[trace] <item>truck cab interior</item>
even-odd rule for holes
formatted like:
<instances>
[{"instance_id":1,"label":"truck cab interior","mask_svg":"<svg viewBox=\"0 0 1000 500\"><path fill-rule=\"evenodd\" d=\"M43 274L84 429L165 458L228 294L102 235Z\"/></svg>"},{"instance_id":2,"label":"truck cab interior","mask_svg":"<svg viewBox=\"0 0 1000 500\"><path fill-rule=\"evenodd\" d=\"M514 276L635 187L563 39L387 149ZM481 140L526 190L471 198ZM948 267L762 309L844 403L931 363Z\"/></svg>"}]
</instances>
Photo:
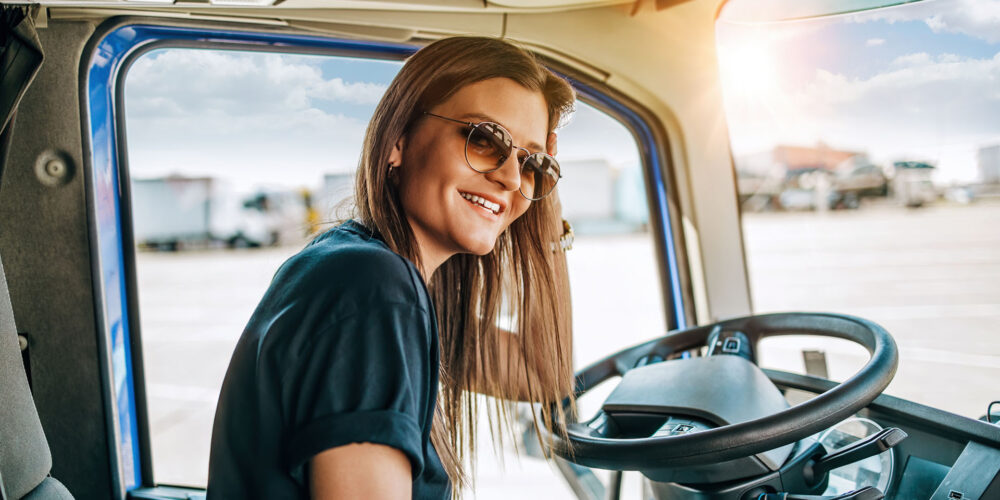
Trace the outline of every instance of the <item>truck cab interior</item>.
<instances>
[{"instance_id":1,"label":"truck cab interior","mask_svg":"<svg viewBox=\"0 0 1000 500\"><path fill-rule=\"evenodd\" d=\"M0 194L0 496L10 500L49 498L203 499L211 418L232 345L273 271L304 236L286 229L328 218L356 156L320 149L321 159L345 164L324 174L321 188L273 187L297 174L313 184L325 167L295 149L357 143L373 102L406 57L432 40L465 33L515 40L572 83L578 94L577 117L560 134L567 181L559 195L578 236L570 259L579 419L547 437L550 455L525 438L518 445L531 473L478 480L477 498L541 495L577 499L1000 499L1000 429L999 352L989 336L1000 324L1000 238L992 150L1000 139L995 83L955 92L941 105L969 115L928 125L946 135L941 157L892 157L922 161L920 202L892 200L893 193L911 192L906 176L878 166L880 183L849 192L831 185L841 160L826 162L838 145L818 145L809 160L794 160L786 147L754 174L747 137L777 131L793 142L804 126L767 122L781 110L759 111L739 99L739 92L772 92L783 106L812 112L820 123L830 107L863 117L925 112L935 102L895 103L904 92L879 94L862 109L849 100L890 81L903 86L1000 77L1000 3L979 2L975 22L961 23L962 4L877 0L799 2L787 0L45 0L2 4ZM216 234L172 217L183 212L201 225L221 203L187 188L214 174L191 167L200 160L225 167L239 196L226 206L247 208L266 191L268 219L258 213L256 248L231 248L237 233ZM978 149L979 181L935 189L929 178L947 170L952 152L967 142ZM878 25L904 29L915 54L892 58L884 75L871 68L860 48L888 51L896 39L876 32ZM852 77L832 64L777 81L761 76L783 61L825 57L868 69ZM772 60L757 59L749 37L764 33L777 50ZM893 259L858 271L861 281L825 282L852 274L877 249ZM820 171L807 187L777 185L796 171ZM242 93L260 113L243 125L244 109L224 99ZM280 129L295 133L278 152L259 149ZM959 98L981 97L987 118L975 119ZM938 55L921 36L947 35L947 51ZM928 290L947 290L940 306L920 303ZM903 132L879 127L863 134L891 140ZM923 240L891 235L893 229L912 226ZM912 273L881 289L893 268ZM957 272L932 276L919 273L939 264ZM812 107L807 98L834 96L826 108ZM808 47L780 42L815 35ZM806 191L802 211L786 200ZM953 135L976 126L973 142ZM159 243L142 239L158 223ZM819 37L836 24L846 35ZM856 306L842 297L861 297L872 303ZM139 181L152 195L134 196ZM843 138L844 150L862 147Z\"/></svg>"}]
</instances>

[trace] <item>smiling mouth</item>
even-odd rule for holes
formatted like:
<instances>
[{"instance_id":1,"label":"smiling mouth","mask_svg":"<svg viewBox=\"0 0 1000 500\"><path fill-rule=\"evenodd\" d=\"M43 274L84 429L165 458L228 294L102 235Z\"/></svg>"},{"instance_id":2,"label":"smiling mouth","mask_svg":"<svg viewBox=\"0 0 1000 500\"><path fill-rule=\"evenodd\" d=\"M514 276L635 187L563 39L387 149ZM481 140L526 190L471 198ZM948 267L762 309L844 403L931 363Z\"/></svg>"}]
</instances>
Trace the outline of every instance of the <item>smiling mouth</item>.
<instances>
[{"instance_id":1,"label":"smiling mouth","mask_svg":"<svg viewBox=\"0 0 1000 500\"><path fill-rule=\"evenodd\" d=\"M479 196L464 192L460 192L460 195L465 199L471 203L487 210L494 214L498 214L501 208L500 204L487 200Z\"/></svg>"}]
</instances>

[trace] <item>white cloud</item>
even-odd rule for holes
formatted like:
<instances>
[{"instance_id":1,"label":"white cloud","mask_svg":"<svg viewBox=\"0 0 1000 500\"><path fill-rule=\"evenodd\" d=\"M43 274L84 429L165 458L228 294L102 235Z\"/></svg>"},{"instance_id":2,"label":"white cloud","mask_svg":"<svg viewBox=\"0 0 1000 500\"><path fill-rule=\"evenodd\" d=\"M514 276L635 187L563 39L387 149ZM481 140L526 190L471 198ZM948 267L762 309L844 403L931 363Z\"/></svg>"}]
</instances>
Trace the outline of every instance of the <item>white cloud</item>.
<instances>
[{"instance_id":1,"label":"white cloud","mask_svg":"<svg viewBox=\"0 0 1000 500\"><path fill-rule=\"evenodd\" d=\"M126 76L126 124L131 174L137 178L179 174L197 176L208 175L229 180L244 190L258 185L317 186L325 173L349 171L356 166L367 120L332 111L343 105L362 105L373 107L385 90L385 84L378 82L351 82L341 78L324 78L319 58L262 53L242 53L211 50L174 49L150 54L138 60Z\"/></svg>"},{"instance_id":2,"label":"white cloud","mask_svg":"<svg viewBox=\"0 0 1000 500\"><path fill-rule=\"evenodd\" d=\"M174 49L149 54L136 62L127 75L128 103L131 111L148 115L160 112L173 114L180 113L200 114L205 109L223 110L235 114L254 114L266 110L306 109L326 101L375 105L385 90L385 84L366 82L347 82L340 78L324 79L319 58L265 53L242 53L213 50ZM173 106L166 106L165 99L172 101Z\"/></svg>"},{"instance_id":3,"label":"white cloud","mask_svg":"<svg viewBox=\"0 0 1000 500\"><path fill-rule=\"evenodd\" d=\"M882 38L871 38L866 41L866 46L871 47L876 46L880 46L885 44L886 40Z\"/></svg>"},{"instance_id":4,"label":"white cloud","mask_svg":"<svg viewBox=\"0 0 1000 500\"><path fill-rule=\"evenodd\" d=\"M995 43L1000 42L1000 0L942 0L934 1L928 0L922 2L905 4L894 7L865 12L853 15L848 18L852 22L862 22L882 21L890 23L912 21L923 21L934 33L961 33Z\"/></svg>"},{"instance_id":5,"label":"white cloud","mask_svg":"<svg viewBox=\"0 0 1000 500\"><path fill-rule=\"evenodd\" d=\"M348 83L339 78L332 78L334 79L322 82L315 87L317 97L333 100L349 101L361 104L375 104L385 92L387 86L379 84L369 83Z\"/></svg>"},{"instance_id":6,"label":"white cloud","mask_svg":"<svg viewBox=\"0 0 1000 500\"><path fill-rule=\"evenodd\" d=\"M890 67L895 68L925 65L931 62L931 56L925 52L921 52L919 53L914 53L896 57L893 61L890 62Z\"/></svg>"},{"instance_id":7,"label":"white cloud","mask_svg":"<svg viewBox=\"0 0 1000 500\"><path fill-rule=\"evenodd\" d=\"M276 113L265 113L236 119L224 113L209 112L194 120L184 117L174 117L130 120L128 126L130 168L134 177L148 177L178 174L197 176L204 175L230 179L245 189L255 185L309 186L318 184L324 173L349 171L357 165L365 123L353 118L328 114L315 109Z\"/></svg>"}]
</instances>

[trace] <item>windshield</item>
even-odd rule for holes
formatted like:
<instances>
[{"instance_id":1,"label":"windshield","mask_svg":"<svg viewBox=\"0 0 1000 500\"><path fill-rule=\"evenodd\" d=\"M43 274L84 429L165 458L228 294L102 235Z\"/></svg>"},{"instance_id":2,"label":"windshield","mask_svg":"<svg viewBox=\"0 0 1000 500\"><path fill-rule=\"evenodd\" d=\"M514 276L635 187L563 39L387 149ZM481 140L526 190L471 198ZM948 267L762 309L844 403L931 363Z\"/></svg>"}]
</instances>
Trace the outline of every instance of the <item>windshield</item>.
<instances>
[{"instance_id":1,"label":"windshield","mask_svg":"<svg viewBox=\"0 0 1000 500\"><path fill-rule=\"evenodd\" d=\"M996 383L1000 375L1000 224L1000 1L941 1L913 3L866 12L795 21L756 23L726 17L727 9L746 9L750 1L732 0L716 22L720 72L742 211L742 225L754 312L809 310L842 312L871 319L888 329L900 347L900 368L886 393L975 418L984 414L988 403L999 398ZM762 365L847 379L868 357L864 351L846 343L805 338L795 341L779 340L761 347Z\"/></svg>"}]
</instances>

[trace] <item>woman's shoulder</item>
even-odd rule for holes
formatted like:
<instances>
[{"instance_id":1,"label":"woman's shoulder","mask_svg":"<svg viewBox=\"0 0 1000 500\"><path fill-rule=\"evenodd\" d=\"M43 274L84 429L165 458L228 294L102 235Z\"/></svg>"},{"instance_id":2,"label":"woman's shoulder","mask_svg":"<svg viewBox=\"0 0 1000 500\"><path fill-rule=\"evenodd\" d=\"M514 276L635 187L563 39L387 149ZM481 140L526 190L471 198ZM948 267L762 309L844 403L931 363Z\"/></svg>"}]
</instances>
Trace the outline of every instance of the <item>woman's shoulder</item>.
<instances>
[{"instance_id":1,"label":"woman's shoulder","mask_svg":"<svg viewBox=\"0 0 1000 500\"><path fill-rule=\"evenodd\" d=\"M352 225L343 224L324 233L281 266L253 315L244 334L253 340L245 344L256 350L256 359L277 373L310 359L328 359L311 357L309 352L328 350L347 354L371 345L393 345L394 339L404 338L409 342L417 342L421 349L433 350L435 330L433 307L415 267L407 260L389 249L382 241Z\"/></svg>"},{"instance_id":2,"label":"woman's shoulder","mask_svg":"<svg viewBox=\"0 0 1000 500\"><path fill-rule=\"evenodd\" d=\"M275 277L275 283L295 287L302 293L317 293L337 296L342 299L347 295L353 295L366 300L425 304L426 294L420 277L412 263L389 248L377 235L355 221L348 221L329 230L318 236L306 247L283 264Z\"/></svg>"}]
</instances>

